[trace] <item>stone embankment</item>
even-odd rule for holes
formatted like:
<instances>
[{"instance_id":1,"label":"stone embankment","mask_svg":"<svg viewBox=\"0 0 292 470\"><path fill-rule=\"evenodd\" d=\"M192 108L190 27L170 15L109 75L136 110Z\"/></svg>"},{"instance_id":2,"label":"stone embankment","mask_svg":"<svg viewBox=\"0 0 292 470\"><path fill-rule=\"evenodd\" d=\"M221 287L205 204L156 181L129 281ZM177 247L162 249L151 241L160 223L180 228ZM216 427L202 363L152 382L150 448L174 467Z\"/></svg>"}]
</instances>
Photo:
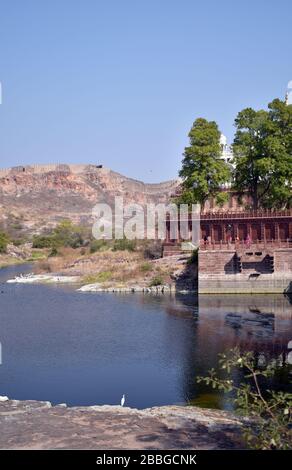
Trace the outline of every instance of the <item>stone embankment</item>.
<instances>
[{"instance_id":1,"label":"stone embankment","mask_svg":"<svg viewBox=\"0 0 292 470\"><path fill-rule=\"evenodd\" d=\"M145 286L136 286L138 285L123 287L104 287L98 283L91 284L85 285L78 289L78 291L85 292L101 292L124 293L153 293L158 294L179 292L183 293L184 292L196 292L185 289L179 291L174 284L166 285L153 286L149 287Z\"/></svg>"},{"instance_id":2,"label":"stone embankment","mask_svg":"<svg viewBox=\"0 0 292 470\"><path fill-rule=\"evenodd\" d=\"M141 410L118 406L67 407L63 404L55 406L48 402L8 400L6 396L0 400L0 449L156 449L235 449L244 447L241 435L242 421L230 413L222 411L183 406L169 406L157 407Z\"/></svg>"},{"instance_id":3,"label":"stone embankment","mask_svg":"<svg viewBox=\"0 0 292 470\"><path fill-rule=\"evenodd\" d=\"M131 285L124 287L115 286L105 287L100 283L94 283L92 284L87 284L77 289L79 292L97 292L120 293L153 293L158 294L179 292L184 293L191 292L195 292L195 290L183 289L177 289L174 284L153 286L148 286ZM29 275L17 276L12 279L7 280L7 283L36 284L72 284L76 284L80 283L80 276L68 276L53 274L41 274L37 275L33 274L27 274Z\"/></svg>"}]
</instances>

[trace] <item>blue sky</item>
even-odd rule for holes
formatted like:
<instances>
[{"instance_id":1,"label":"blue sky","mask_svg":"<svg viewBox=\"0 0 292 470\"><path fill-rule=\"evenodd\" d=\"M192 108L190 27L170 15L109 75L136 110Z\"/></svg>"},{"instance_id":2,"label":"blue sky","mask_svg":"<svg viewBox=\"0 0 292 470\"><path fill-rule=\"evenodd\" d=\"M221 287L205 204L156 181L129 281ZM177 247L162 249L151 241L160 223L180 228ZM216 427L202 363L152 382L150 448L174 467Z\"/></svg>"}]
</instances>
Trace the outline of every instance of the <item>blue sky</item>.
<instances>
[{"instance_id":1,"label":"blue sky","mask_svg":"<svg viewBox=\"0 0 292 470\"><path fill-rule=\"evenodd\" d=\"M231 139L233 134L233 123L237 112L245 107L262 108L275 97L283 97L288 81L292 79L292 55L291 46L292 2L288 0L202 1L190 0L46 0L2 0L0 4L0 79L3 91L3 102L0 108L0 167L24 164L62 162L75 163L100 163L128 176L150 182L162 181L176 177L181 162L183 149L188 142L187 134L194 120L200 116L217 121L221 130Z\"/></svg>"}]
</instances>

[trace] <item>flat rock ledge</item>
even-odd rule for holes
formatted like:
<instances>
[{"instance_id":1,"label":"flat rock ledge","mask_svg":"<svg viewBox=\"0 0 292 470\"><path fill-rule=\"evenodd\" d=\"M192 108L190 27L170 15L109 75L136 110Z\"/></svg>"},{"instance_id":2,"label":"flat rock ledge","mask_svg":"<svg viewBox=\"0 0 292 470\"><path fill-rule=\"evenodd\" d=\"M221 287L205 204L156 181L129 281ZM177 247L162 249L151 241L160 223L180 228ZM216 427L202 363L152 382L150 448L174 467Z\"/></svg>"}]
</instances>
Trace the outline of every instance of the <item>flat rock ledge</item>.
<instances>
[{"instance_id":1,"label":"flat rock ledge","mask_svg":"<svg viewBox=\"0 0 292 470\"><path fill-rule=\"evenodd\" d=\"M185 406L169 406L157 407L141 410L126 407L112 406L68 407L64 404L52 406L50 402L9 400L5 396L0 402L0 449L91 449L95 450L118 449L155 449L159 450L182 449L233 449L244 448L241 432L243 421L228 412Z\"/></svg>"},{"instance_id":2,"label":"flat rock ledge","mask_svg":"<svg viewBox=\"0 0 292 470\"><path fill-rule=\"evenodd\" d=\"M196 292L195 290L183 289L177 289L175 285L168 285L150 286L152 287L134 285L130 286L122 287L115 286L109 287L104 287L98 283L92 284L87 284L81 287L77 290L81 292L101 292L124 293L153 293L157 294L170 293L192 293Z\"/></svg>"},{"instance_id":3,"label":"flat rock ledge","mask_svg":"<svg viewBox=\"0 0 292 470\"><path fill-rule=\"evenodd\" d=\"M184 289L179 289L173 284L166 285L152 286L151 287L147 286L131 285L121 287L119 286L114 286L106 287L99 283L85 284L76 290L82 292L97 292L120 293L153 293L157 294L170 293L180 293L185 294L197 292L196 290ZM79 284L81 279L80 276L69 276L54 274L41 274L37 275L33 274L26 274L28 275L18 276L5 282L10 283L33 284Z\"/></svg>"}]
</instances>

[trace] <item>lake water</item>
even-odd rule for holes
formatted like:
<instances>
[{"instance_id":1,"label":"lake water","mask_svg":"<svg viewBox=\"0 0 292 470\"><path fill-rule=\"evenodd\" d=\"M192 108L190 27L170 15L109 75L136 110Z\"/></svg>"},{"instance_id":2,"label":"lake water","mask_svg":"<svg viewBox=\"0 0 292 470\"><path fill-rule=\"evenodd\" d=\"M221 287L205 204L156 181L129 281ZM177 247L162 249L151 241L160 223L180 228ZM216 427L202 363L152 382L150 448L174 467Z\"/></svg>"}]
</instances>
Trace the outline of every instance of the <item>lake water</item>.
<instances>
[{"instance_id":1,"label":"lake water","mask_svg":"<svg viewBox=\"0 0 292 470\"><path fill-rule=\"evenodd\" d=\"M0 340L2 347L2 364L0 368L0 395L6 395L14 399L27 399L48 400L55 404L64 402L71 405L117 404L125 392L128 406L141 408L161 405L192 402L204 406L227 408L231 406L224 396L213 393L195 382L196 375L206 375L209 368L216 366L218 353L238 345L245 349L261 352L270 357L276 357L287 348L288 341L292 339L292 310L291 299L283 296L200 296L199 302L195 295L164 295L137 294L79 293L73 286L63 286L7 284L6 280L19 273L31 270L29 265L0 269Z\"/></svg>"}]
</instances>

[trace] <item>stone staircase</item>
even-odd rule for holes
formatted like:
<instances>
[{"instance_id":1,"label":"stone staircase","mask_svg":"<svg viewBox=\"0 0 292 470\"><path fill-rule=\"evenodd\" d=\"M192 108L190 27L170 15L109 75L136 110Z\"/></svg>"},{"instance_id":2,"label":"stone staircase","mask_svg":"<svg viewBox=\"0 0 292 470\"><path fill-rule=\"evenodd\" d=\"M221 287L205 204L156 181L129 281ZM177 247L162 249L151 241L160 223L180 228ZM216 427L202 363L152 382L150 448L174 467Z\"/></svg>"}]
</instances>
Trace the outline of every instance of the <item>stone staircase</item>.
<instances>
[{"instance_id":1,"label":"stone staircase","mask_svg":"<svg viewBox=\"0 0 292 470\"><path fill-rule=\"evenodd\" d=\"M166 244L166 242L163 246L163 257L168 256L176 255L181 253L181 248L179 244Z\"/></svg>"},{"instance_id":2,"label":"stone staircase","mask_svg":"<svg viewBox=\"0 0 292 470\"><path fill-rule=\"evenodd\" d=\"M234 269L236 273L252 274L258 274L256 275L265 274L272 274L274 271L274 256L270 253L264 250L265 251L242 250L244 251L237 251L235 255L234 265Z\"/></svg>"},{"instance_id":3,"label":"stone staircase","mask_svg":"<svg viewBox=\"0 0 292 470\"><path fill-rule=\"evenodd\" d=\"M191 255L192 254L192 250L188 249L188 250L182 248L182 247L181 243L173 244L169 243L164 243L163 246L163 251L162 256L164 257L176 255L185 254Z\"/></svg>"}]
</instances>

